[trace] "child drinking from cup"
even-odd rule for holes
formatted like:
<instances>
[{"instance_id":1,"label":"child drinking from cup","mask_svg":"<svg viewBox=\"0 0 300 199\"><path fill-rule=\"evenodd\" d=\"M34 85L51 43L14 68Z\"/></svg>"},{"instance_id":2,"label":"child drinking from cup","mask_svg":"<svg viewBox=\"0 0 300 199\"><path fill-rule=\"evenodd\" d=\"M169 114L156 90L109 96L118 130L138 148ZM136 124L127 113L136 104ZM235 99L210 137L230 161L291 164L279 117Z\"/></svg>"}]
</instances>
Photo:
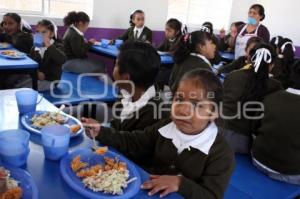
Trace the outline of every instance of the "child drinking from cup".
<instances>
[{"instance_id":1,"label":"child drinking from cup","mask_svg":"<svg viewBox=\"0 0 300 199\"><path fill-rule=\"evenodd\" d=\"M61 77L62 70L62 66L66 60L66 57L63 51L63 47L62 42L58 39L57 32L57 28L53 21L48 20L44 19L39 21L36 27L36 35L41 37L40 47L36 47L31 50L30 55L33 59L39 63L38 78L38 90L41 91L49 90L53 81L55 83L54 87L57 84ZM32 83L31 77L27 79L17 85L17 87L31 87Z\"/></svg>"}]
</instances>

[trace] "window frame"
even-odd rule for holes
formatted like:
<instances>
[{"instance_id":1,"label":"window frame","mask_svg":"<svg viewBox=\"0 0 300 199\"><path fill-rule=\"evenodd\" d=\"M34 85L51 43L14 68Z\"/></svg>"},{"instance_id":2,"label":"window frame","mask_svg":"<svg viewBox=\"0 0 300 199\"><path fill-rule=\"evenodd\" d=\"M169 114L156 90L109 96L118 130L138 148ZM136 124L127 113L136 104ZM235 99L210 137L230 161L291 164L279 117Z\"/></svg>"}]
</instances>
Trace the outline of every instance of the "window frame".
<instances>
[{"instance_id":1,"label":"window frame","mask_svg":"<svg viewBox=\"0 0 300 199\"><path fill-rule=\"evenodd\" d=\"M192 23L189 22L189 15L191 4L191 0L185 0L187 5L185 8L185 11L183 11L184 15L180 20L178 17L178 21L179 20L188 27L189 32L192 31L194 31L200 28L203 23L208 20L206 19L202 19L200 20L204 20L199 23L198 24ZM230 14L232 10L233 0L230 0L231 7L231 11L229 11L228 21L224 25L224 27L214 27L215 30L219 30L222 28L229 29L230 25L230 18L231 14ZM169 19L175 17L176 19L176 16L174 16L170 15L170 2L173 0L168 0L168 9L167 18ZM214 24L213 20L212 23ZM205 0L202 0L203 1Z\"/></svg>"},{"instance_id":2,"label":"window frame","mask_svg":"<svg viewBox=\"0 0 300 199\"><path fill-rule=\"evenodd\" d=\"M0 14L4 14L10 12L15 12L23 16L43 17L50 18L62 19L65 17L63 16L53 16L49 13L50 11L50 6L51 0L39 0L42 1L42 10L40 11L31 11L12 9L8 9L0 8ZM93 12L94 4L95 0L91 0L91 7L88 14L91 20L92 18L93 20L94 10ZM48 5L46 6L45 4L47 3Z\"/></svg>"}]
</instances>

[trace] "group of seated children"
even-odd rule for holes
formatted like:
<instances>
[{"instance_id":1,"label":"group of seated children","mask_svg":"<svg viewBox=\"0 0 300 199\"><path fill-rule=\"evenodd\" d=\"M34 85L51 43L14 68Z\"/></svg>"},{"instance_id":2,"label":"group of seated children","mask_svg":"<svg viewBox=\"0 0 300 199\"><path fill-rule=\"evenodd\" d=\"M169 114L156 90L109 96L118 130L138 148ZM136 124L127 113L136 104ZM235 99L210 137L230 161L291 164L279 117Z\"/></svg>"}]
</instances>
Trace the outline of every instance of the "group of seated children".
<instances>
[{"instance_id":1,"label":"group of seated children","mask_svg":"<svg viewBox=\"0 0 300 199\"><path fill-rule=\"evenodd\" d=\"M101 144L111 146L121 152L151 173L150 179L142 184L142 188L149 190L149 196L159 192L161 197L175 191L185 198L195 199L202 198L221 199L224 194L234 168L234 152L250 154L254 164L258 169L274 179L300 185L300 163L299 126L300 120L297 116L300 105L300 61L295 59L295 48L291 40L283 37L276 37L269 42L267 33L263 39L259 34L248 35L247 30L253 28L251 24L233 23L231 27L231 35L214 36L212 23L207 22L197 31L186 33L182 24L176 19L168 19L165 28L165 40L156 50L151 44L153 32L144 25L145 17L144 11L136 10L130 17L131 26L119 39L127 41L120 47L113 73L113 77L118 86L121 96L113 105L113 117L108 128L92 118L81 118L88 137L97 139ZM89 26L90 18L83 12L70 12L64 19L64 23L68 28L61 42L57 36L57 28L51 20L41 20L36 27L36 33L42 34L44 46L40 47L34 46L31 30L23 29L20 16L11 12L4 16L2 25L5 31L0 35L0 41L12 43L15 48L27 53L40 64L38 73L39 89L47 89L51 82L59 80L62 70L77 73L106 73L104 64L87 56L89 50L96 40L85 41L84 34ZM172 92L171 108L164 110L165 101L162 97L157 84L162 68L157 50L170 52L174 58L174 66L169 69L170 79L166 81ZM240 55L237 59L213 72L212 66L218 62L219 50L233 51L236 42L240 42ZM28 77L18 78L12 76L1 78L1 86L14 85L24 86L29 81ZM249 15L255 11L257 20L261 21L264 17L263 6L255 5L250 8ZM218 74L227 73L224 84L220 82ZM266 32L262 24L259 30L252 31ZM169 77L164 73L161 77L165 80Z\"/></svg>"}]
</instances>

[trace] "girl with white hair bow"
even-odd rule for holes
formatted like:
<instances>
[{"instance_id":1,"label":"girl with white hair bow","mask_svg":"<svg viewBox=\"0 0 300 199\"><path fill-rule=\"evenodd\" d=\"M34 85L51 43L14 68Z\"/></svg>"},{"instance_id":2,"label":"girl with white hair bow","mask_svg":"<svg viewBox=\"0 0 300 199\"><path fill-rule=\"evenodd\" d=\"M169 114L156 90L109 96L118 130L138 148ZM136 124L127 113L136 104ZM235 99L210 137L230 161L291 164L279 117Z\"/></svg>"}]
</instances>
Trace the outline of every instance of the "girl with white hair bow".
<instances>
[{"instance_id":1,"label":"girl with white hair bow","mask_svg":"<svg viewBox=\"0 0 300 199\"><path fill-rule=\"evenodd\" d=\"M242 69L231 72L225 79L223 87L223 103L222 118L224 119L225 135L228 142L237 153L250 153L253 135L256 131L256 127L259 123L263 115L263 108L261 104L265 96L274 92L282 89L281 83L269 76L269 73L272 69L276 56L276 55L272 47L268 44L258 42L250 52L250 64Z\"/></svg>"}]
</instances>

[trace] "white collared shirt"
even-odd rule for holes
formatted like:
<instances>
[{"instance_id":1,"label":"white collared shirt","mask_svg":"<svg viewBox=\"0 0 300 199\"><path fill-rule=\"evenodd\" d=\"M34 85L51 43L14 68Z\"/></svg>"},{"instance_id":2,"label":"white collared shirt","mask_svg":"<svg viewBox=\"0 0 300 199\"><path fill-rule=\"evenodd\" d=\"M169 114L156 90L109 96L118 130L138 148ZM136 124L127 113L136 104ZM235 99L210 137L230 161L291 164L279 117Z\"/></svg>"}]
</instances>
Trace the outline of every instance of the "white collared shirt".
<instances>
[{"instance_id":1,"label":"white collared shirt","mask_svg":"<svg viewBox=\"0 0 300 199\"><path fill-rule=\"evenodd\" d=\"M218 133L218 129L215 123L211 122L201 133L194 135L188 135L181 132L176 126L174 122L171 122L158 130L160 134L164 137L172 140L172 142L177 149L179 154L186 149L190 150L190 147L197 149L207 155L208 155L209 151L215 140Z\"/></svg>"},{"instance_id":2,"label":"white collared shirt","mask_svg":"<svg viewBox=\"0 0 300 199\"><path fill-rule=\"evenodd\" d=\"M84 33L82 32L72 24L70 27L74 29L79 35L84 36Z\"/></svg>"},{"instance_id":3,"label":"white collared shirt","mask_svg":"<svg viewBox=\"0 0 300 199\"><path fill-rule=\"evenodd\" d=\"M300 95L300 90L292 88L288 88L286 91L293 94Z\"/></svg>"},{"instance_id":4,"label":"white collared shirt","mask_svg":"<svg viewBox=\"0 0 300 199\"><path fill-rule=\"evenodd\" d=\"M210 66L211 66L211 64L209 60L204 56L200 54L194 53L189 54L192 56L196 56L200 58Z\"/></svg>"},{"instance_id":5,"label":"white collared shirt","mask_svg":"<svg viewBox=\"0 0 300 199\"><path fill-rule=\"evenodd\" d=\"M138 31L137 39L138 39L143 31L143 30L145 26L144 26L140 28L134 27L134 38L136 34L136 31Z\"/></svg>"},{"instance_id":6,"label":"white collared shirt","mask_svg":"<svg viewBox=\"0 0 300 199\"><path fill-rule=\"evenodd\" d=\"M146 91L137 101L133 102L132 101L132 97L126 90L122 90L120 91L123 97L121 101L123 108L120 115L121 123L133 113L139 110L147 104L150 99L156 96L156 91L154 86L150 86Z\"/></svg>"}]
</instances>

